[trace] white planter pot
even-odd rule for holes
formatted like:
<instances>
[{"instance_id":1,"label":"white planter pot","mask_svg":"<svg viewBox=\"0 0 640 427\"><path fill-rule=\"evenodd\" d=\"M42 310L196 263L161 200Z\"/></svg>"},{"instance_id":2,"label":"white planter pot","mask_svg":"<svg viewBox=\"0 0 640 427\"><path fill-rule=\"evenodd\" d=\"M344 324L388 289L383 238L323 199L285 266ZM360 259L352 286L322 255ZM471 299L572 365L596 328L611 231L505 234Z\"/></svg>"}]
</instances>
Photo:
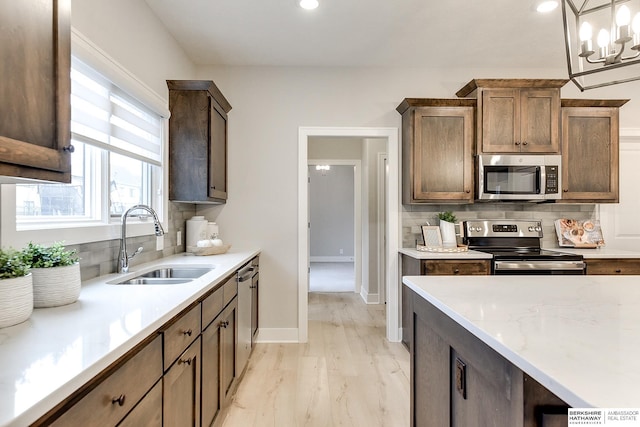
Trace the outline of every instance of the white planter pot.
<instances>
[{"instance_id":1,"label":"white planter pot","mask_svg":"<svg viewBox=\"0 0 640 427\"><path fill-rule=\"evenodd\" d=\"M33 297L32 274L21 277L0 280L0 328L2 328L18 324L27 320L33 311Z\"/></svg>"},{"instance_id":2,"label":"white planter pot","mask_svg":"<svg viewBox=\"0 0 640 427\"><path fill-rule=\"evenodd\" d=\"M34 307L38 308L53 307L65 305L75 302L79 296L81 288L80 270L78 262L73 265L47 268L32 268L31 270L33 277L33 289Z\"/></svg>"}]
</instances>

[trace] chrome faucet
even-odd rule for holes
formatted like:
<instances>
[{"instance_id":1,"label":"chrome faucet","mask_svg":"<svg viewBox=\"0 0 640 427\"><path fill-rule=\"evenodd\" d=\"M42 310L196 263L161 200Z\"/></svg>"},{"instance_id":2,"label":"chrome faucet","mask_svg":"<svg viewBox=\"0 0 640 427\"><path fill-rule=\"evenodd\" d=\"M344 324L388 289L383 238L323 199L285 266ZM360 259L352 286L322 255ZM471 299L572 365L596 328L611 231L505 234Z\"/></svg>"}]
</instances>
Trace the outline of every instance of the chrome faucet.
<instances>
[{"instance_id":1,"label":"chrome faucet","mask_svg":"<svg viewBox=\"0 0 640 427\"><path fill-rule=\"evenodd\" d=\"M127 254L126 239L126 224L127 218L131 212L140 209L145 210L152 215L154 223L155 235L160 236L164 235L164 230L155 211L150 207L146 205L135 205L127 210L122 216L121 238L118 262L119 263L118 270L122 273L127 273L129 268L129 260L141 252L144 248L140 247L131 255Z\"/></svg>"}]
</instances>

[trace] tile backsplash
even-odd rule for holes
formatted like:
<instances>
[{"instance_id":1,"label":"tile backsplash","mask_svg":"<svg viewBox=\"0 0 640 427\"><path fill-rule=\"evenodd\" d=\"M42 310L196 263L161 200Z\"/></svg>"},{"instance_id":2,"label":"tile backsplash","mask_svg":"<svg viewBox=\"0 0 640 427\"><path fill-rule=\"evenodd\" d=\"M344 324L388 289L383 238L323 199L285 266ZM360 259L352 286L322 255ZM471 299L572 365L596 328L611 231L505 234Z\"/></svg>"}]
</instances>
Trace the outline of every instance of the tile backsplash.
<instances>
[{"instance_id":1,"label":"tile backsplash","mask_svg":"<svg viewBox=\"0 0 640 427\"><path fill-rule=\"evenodd\" d=\"M437 225L437 213L445 211L452 211L459 221L474 219L521 219L542 220L543 232L542 246L547 247L558 247L554 224L555 219L567 217L580 220L591 219L598 219L598 205L594 204L528 203L510 203L479 203L463 205L403 205L401 214L403 247L415 247L417 243L422 244L422 235L418 226L425 225L427 221L433 225Z\"/></svg>"}]
</instances>

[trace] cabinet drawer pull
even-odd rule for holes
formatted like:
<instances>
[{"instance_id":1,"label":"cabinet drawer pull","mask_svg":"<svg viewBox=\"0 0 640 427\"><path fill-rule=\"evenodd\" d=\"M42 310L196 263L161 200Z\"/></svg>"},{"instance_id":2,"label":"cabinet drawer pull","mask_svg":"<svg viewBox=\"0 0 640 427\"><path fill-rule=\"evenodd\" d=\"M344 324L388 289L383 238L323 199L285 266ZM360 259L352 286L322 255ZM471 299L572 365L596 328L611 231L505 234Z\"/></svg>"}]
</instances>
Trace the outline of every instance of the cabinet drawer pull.
<instances>
[{"instance_id":1,"label":"cabinet drawer pull","mask_svg":"<svg viewBox=\"0 0 640 427\"><path fill-rule=\"evenodd\" d=\"M187 358L189 359L180 359L179 362L181 364L185 364L190 365L192 361L192 358Z\"/></svg>"},{"instance_id":2,"label":"cabinet drawer pull","mask_svg":"<svg viewBox=\"0 0 640 427\"><path fill-rule=\"evenodd\" d=\"M191 330L193 329L189 329L185 331L184 330L183 335L190 336L188 337L192 336L193 331Z\"/></svg>"},{"instance_id":3,"label":"cabinet drawer pull","mask_svg":"<svg viewBox=\"0 0 640 427\"><path fill-rule=\"evenodd\" d=\"M461 359L457 358L455 360L455 384L456 390L462 397L465 401L467 397L466 382L466 365Z\"/></svg>"},{"instance_id":4,"label":"cabinet drawer pull","mask_svg":"<svg viewBox=\"0 0 640 427\"><path fill-rule=\"evenodd\" d=\"M454 269L453 273L455 274L459 274L460 270L458 269Z\"/></svg>"},{"instance_id":5,"label":"cabinet drawer pull","mask_svg":"<svg viewBox=\"0 0 640 427\"><path fill-rule=\"evenodd\" d=\"M75 149L75 147L73 145L63 146L63 151L70 153L74 153Z\"/></svg>"},{"instance_id":6,"label":"cabinet drawer pull","mask_svg":"<svg viewBox=\"0 0 640 427\"><path fill-rule=\"evenodd\" d=\"M112 400L112 404L116 404L116 402L119 406L123 406L125 402L125 396L126 395L122 394L118 397L113 397Z\"/></svg>"},{"instance_id":7,"label":"cabinet drawer pull","mask_svg":"<svg viewBox=\"0 0 640 427\"><path fill-rule=\"evenodd\" d=\"M623 271L620 269L616 269L615 272L619 274L620 273Z\"/></svg>"}]
</instances>

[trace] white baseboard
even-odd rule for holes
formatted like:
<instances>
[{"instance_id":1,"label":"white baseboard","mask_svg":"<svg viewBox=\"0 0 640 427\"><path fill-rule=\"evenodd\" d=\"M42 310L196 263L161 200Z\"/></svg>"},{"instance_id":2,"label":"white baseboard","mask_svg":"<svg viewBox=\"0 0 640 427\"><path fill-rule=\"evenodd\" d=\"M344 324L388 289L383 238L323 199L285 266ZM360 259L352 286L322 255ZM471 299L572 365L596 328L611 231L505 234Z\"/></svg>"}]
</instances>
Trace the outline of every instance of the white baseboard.
<instances>
[{"instance_id":1,"label":"white baseboard","mask_svg":"<svg viewBox=\"0 0 640 427\"><path fill-rule=\"evenodd\" d=\"M299 343L299 333L298 328L259 328L259 330L256 342L261 343Z\"/></svg>"},{"instance_id":2,"label":"white baseboard","mask_svg":"<svg viewBox=\"0 0 640 427\"><path fill-rule=\"evenodd\" d=\"M361 290L360 294L363 300L366 304L379 304L380 302L379 294L377 293L373 293L371 294L367 292L367 290L363 287Z\"/></svg>"},{"instance_id":3,"label":"white baseboard","mask_svg":"<svg viewBox=\"0 0 640 427\"><path fill-rule=\"evenodd\" d=\"M309 259L310 262L354 262L354 257L352 256L310 256Z\"/></svg>"}]
</instances>

